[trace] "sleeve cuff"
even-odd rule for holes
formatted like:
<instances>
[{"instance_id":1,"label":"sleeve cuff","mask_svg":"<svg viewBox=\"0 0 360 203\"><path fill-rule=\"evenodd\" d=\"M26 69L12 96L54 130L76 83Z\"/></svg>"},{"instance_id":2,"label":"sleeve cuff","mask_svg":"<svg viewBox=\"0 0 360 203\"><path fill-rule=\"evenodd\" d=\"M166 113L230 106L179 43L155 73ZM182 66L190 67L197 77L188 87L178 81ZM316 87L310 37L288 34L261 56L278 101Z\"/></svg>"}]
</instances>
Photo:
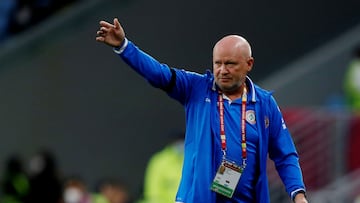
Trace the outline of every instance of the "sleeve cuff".
<instances>
[{"instance_id":1,"label":"sleeve cuff","mask_svg":"<svg viewBox=\"0 0 360 203\"><path fill-rule=\"evenodd\" d=\"M113 50L116 54L120 54L124 51L128 44L128 40L129 39L125 38L122 43L119 47L114 47Z\"/></svg>"},{"instance_id":2,"label":"sleeve cuff","mask_svg":"<svg viewBox=\"0 0 360 203\"><path fill-rule=\"evenodd\" d=\"M296 190L295 190L291 192L291 198L294 202L295 198L295 196L300 193L303 193L305 196L306 191L305 193L305 189L301 188Z\"/></svg>"}]
</instances>

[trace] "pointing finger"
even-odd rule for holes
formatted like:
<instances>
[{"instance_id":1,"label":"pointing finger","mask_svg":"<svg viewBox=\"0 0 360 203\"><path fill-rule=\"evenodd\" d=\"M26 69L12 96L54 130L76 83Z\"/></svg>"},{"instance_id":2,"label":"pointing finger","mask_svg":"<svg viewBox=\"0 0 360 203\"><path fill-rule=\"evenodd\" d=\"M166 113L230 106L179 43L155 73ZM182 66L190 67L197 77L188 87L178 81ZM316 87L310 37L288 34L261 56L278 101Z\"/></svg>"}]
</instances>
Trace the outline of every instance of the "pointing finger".
<instances>
[{"instance_id":1,"label":"pointing finger","mask_svg":"<svg viewBox=\"0 0 360 203\"><path fill-rule=\"evenodd\" d=\"M105 21L100 21L100 23L99 23L101 27L112 28L115 26L113 25L112 24Z\"/></svg>"}]
</instances>

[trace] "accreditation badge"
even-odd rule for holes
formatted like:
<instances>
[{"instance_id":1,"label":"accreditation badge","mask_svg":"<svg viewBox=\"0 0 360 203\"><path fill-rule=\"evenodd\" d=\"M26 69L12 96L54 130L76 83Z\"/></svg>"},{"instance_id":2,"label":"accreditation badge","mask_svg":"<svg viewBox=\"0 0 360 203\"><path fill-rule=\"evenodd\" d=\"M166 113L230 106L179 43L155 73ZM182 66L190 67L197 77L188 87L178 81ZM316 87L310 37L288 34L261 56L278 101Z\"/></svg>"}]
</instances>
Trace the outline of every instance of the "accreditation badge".
<instances>
[{"instance_id":1,"label":"accreditation badge","mask_svg":"<svg viewBox=\"0 0 360 203\"><path fill-rule=\"evenodd\" d=\"M219 167L211 186L211 190L227 197L230 198L232 197L240 178L243 171L243 167L239 166L233 162L224 159Z\"/></svg>"}]
</instances>

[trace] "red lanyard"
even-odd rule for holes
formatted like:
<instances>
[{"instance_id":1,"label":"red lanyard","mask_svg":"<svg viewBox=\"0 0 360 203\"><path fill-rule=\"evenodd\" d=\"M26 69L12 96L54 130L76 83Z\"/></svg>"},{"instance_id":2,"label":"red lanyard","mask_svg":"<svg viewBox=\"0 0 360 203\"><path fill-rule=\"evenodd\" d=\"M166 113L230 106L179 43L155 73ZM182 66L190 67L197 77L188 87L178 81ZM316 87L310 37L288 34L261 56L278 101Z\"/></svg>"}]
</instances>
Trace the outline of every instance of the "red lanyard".
<instances>
[{"instance_id":1,"label":"red lanyard","mask_svg":"<svg viewBox=\"0 0 360 203\"><path fill-rule=\"evenodd\" d=\"M246 149L246 110L247 92L246 87L244 87L242 97L241 126L241 142L242 152L243 164L245 167L246 163L247 152ZM224 154L224 158L226 155L226 137L225 132L224 113L224 105L223 96L221 92L219 91L218 101L219 105L220 123L220 129L221 147Z\"/></svg>"}]
</instances>

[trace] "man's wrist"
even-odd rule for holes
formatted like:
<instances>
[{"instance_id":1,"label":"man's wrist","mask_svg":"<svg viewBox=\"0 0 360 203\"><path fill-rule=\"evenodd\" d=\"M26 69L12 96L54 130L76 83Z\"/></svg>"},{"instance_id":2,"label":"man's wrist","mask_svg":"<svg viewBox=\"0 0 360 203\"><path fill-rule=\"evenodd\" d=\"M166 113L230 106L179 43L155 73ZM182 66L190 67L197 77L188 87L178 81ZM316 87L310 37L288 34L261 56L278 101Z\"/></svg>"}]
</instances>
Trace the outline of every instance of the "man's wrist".
<instances>
[{"instance_id":1,"label":"man's wrist","mask_svg":"<svg viewBox=\"0 0 360 203\"><path fill-rule=\"evenodd\" d=\"M128 42L127 38L124 38L123 42L121 43L119 47L114 47L113 50L115 53L120 54L124 51L128 44Z\"/></svg>"},{"instance_id":2,"label":"man's wrist","mask_svg":"<svg viewBox=\"0 0 360 203\"><path fill-rule=\"evenodd\" d=\"M295 202L296 196L301 194L301 197L302 195L305 199L306 198L306 194L305 190L301 189L294 191L291 196L293 201L294 202Z\"/></svg>"}]
</instances>

